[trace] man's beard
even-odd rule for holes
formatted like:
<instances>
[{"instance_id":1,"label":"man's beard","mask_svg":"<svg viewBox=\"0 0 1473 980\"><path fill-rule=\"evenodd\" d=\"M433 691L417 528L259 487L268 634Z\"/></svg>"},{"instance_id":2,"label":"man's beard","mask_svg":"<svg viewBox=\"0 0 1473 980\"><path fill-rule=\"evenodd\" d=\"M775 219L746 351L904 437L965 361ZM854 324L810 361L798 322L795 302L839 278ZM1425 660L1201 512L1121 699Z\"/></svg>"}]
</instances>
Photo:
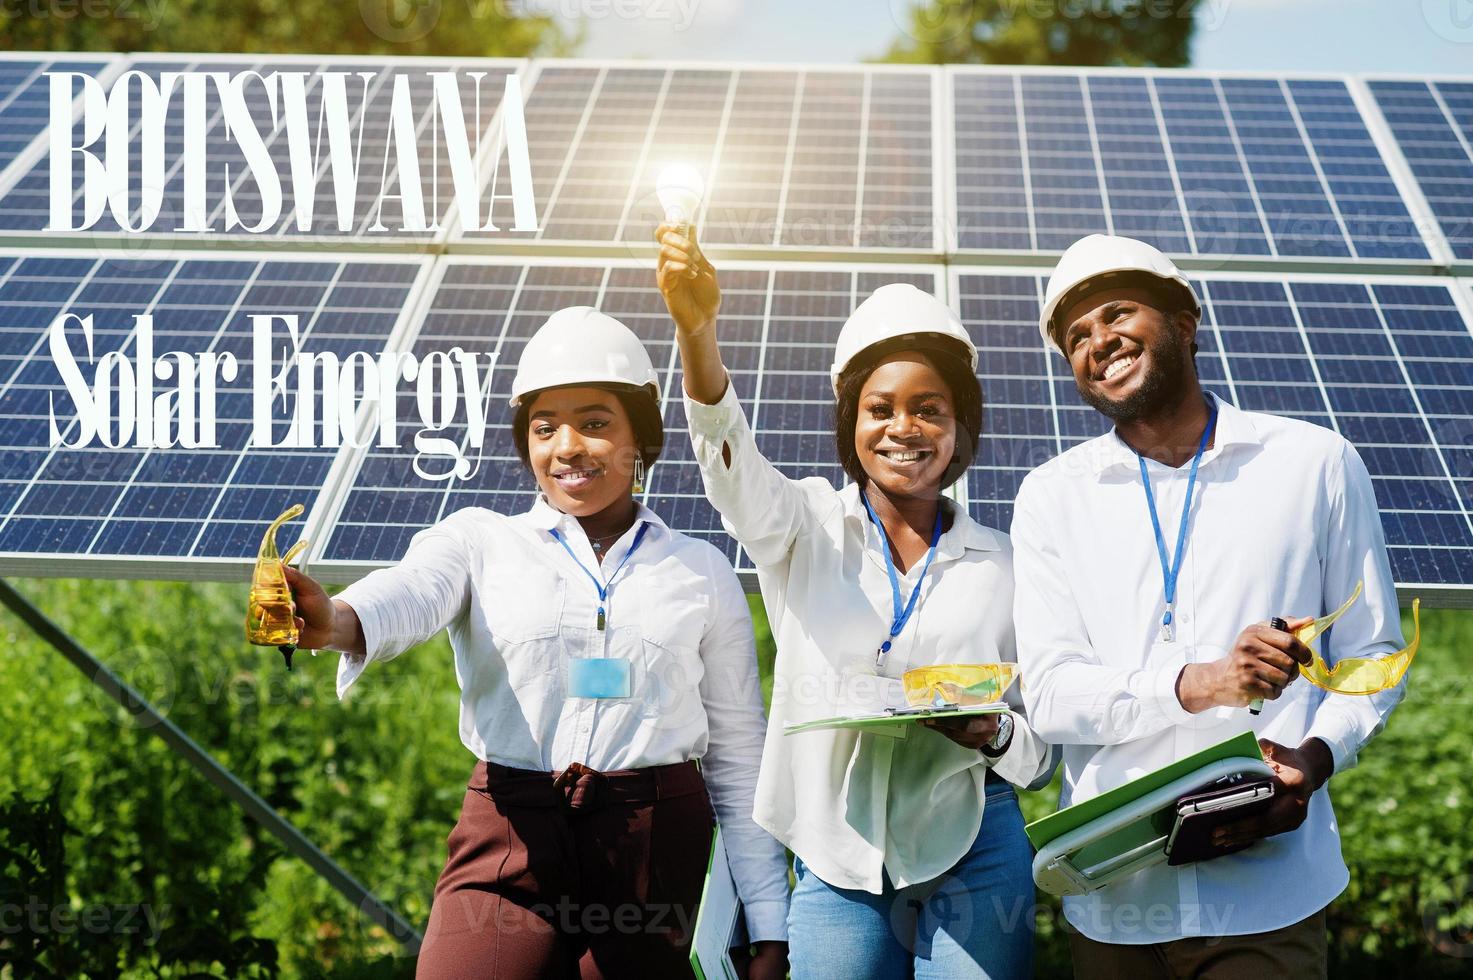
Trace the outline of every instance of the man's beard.
<instances>
[{"instance_id":1,"label":"man's beard","mask_svg":"<svg viewBox=\"0 0 1473 980\"><path fill-rule=\"evenodd\" d=\"M1186 379L1185 354L1186 348L1180 333L1174 329L1165 329L1152 346L1143 350L1142 354L1149 354L1149 372L1133 393L1120 400L1111 400L1092 388L1076 383L1083 401L1116 423L1131 423L1146 419L1172 404L1179 398Z\"/></svg>"}]
</instances>

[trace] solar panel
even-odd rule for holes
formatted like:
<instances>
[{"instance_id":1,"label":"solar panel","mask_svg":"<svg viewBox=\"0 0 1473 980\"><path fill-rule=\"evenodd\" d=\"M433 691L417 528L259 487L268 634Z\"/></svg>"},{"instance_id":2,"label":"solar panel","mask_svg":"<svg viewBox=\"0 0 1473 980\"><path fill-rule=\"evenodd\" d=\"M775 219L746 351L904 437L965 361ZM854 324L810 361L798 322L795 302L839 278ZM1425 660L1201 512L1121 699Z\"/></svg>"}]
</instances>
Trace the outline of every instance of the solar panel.
<instances>
[{"instance_id":1,"label":"solar panel","mask_svg":"<svg viewBox=\"0 0 1473 980\"><path fill-rule=\"evenodd\" d=\"M1367 83L1456 258L1473 260L1473 81L1373 80Z\"/></svg>"},{"instance_id":2,"label":"solar panel","mask_svg":"<svg viewBox=\"0 0 1473 980\"><path fill-rule=\"evenodd\" d=\"M701 225L705 244L762 249L935 251L940 172L935 163L932 105L937 75L927 68L777 69L757 66L734 68L634 66L542 61L526 98L526 116L540 230L534 234L461 232L457 237L545 243L648 243L662 215L654 191L660 171L671 162L685 162L702 174L707 188Z\"/></svg>"},{"instance_id":3,"label":"solar panel","mask_svg":"<svg viewBox=\"0 0 1473 980\"><path fill-rule=\"evenodd\" d=\"M719 519L706 501L685 428L672 326L647 265L630 261L564 260L526 261L489 259L452 259L441 265L413 350L418 352L460 345L500 354L489 384L487 428L477 471L468 481L429 484L413 475L414 449L408 432L393 449L370 447L363 451L324 549L310 557L314 569L329 577L347 577L401 557L413 533L464 506L481 506L516 514L529 507L535 487L513 449L506 400L521 348L551 312L570 305L594 305L625 323L642 339L661 375L667 436L665 451L647 482L646 502L673 527L718 545L745 571L751 566L721 529ZM746 404L760 448L791 477L822 476L840 485L845 479L833 453L829 367L838 330L855 305L882 283L902 280L939 293L939 271L933 267L836 268L816 265L767 266L733 261L723 264L722 347L736 390ZM466 419L460 415L453 437L464 440Z\"/></svg>"},{"instance_id":4,"label":"solar panel","mask_svg":"<svg viewBox=\"0 0 1473 980\"><path fill-rule=\"evenodd\" d=\"M958 247L964 250L1059 252L1084 234L1111 233L1140 238L1178 255L1427 261L1431 256L1346 84L1342 80L1208 75L1184 72L1011 70L951 68Z\"/></svg>"},{"instance_id":5,"label":"solar panel","mask_svg":"<svg viewBox=\"0 0 1473 980\"><path fill-rule=\"evenodd\" d=\"M0 53L0 188L7 183L6 172L48 126L50 91L48 72L78 72L101 78L110 77L116 67L116 58L102 55L56 58L50 55L35 53Z\"/></svg>"},{"instance_id":6,"label":"solar panel","mask_svg":"<svg viewBox=\"0 0 1473 980\"><path fill-rule=\"evenodd\" d=\"M1201 276L1196 285L1205 304L1197 364L1204 386L1244 409L1291 416L1335 429L1356 445L1371 474L1381 509L1394 575L1405 586L1464 586L1473 581L1473 473L1468 444L1473 435L1473 334L1455 284L1447 280L1319 278L1225 273ZM956 272L953 292L980 351L979 371L988 405L986 432L971 478L971 511L981 522L1007 529L1018 484L1029 470L1067 448L1108 430L1106 420L1081 402L1064 360L1044 351L1036 327L1044 278L1011 269Z\"/></svg>"},{"instance_id":7,"label":"solar panel","mask_svg":"<svg viewBox=\"0 0 1473 980\"><path fill-rule=\"evenodd\" d=\"M1397 581L1445 599L1473 583L1473 295L1467 282L1438 277L1473 257L1473 80L1348 78L1126 69L745 65L218 55L0 54L0 237L31 245L49 220L45 70L92 72L106 83L130 67L156 78L165 70L310 71L307 112L315 135L325 70L368 73L353 230L334 228L330 176L321 153L311 229L295 230L288 180L281 218L265 233L221 234L225 169L247 222L262 213L237 144L225 136L214 91L208 91L207 197L214 233L182 234L183 176L175 152L165 179L163 212L145 237L121 233L110 217L86 233L45 235L46 248L0 247L0 568L66 573L78 559L92 574L234 575L267 521L299 498L308 505L312 567L330 580L396 561L419 529L468 504L522 511L534 485L515 456L505 400L518 355L552 311L575 303L598 306L628 323L646 341L666 391L667 447L645 497L675 527L713 542L750 573L705 500L684 427L672 330L645 257L659 215L655 179L669 162L691 164L706 180L702 240L722 255L723 349L761 447L789 475L844 480L832 444L828 367L839 326L863 296L889 280L944 293L961 309L982 350L986 432L958 496L986 523L1005 528L1024 473L1104 426L1080 403L1062 362L1044 355L1033 324L1046 271L1063 248L1092 231L1152 240L1198 274L1205 303L1199 370L1209 387L1248 409L1280 412L1338 429L1358 446L1375 481ZM221 392L220 450L47 449L48 395L66 415L69 403L46 348L45 326L62 310L94 314L96 353L134 350L133 314L153 313L159 350L230 351L249 369L249 312L298 313L305 350L380 351L387 343L420 355L455 347L499 361L481 371L488 416L479 448L461 415L446 432L477 466L469 480L440 479L448 461L416 454L411 426L401 424L396 445L302 450L252 447L247 395ZM539 231L480 232L461 228L427 71L456 70L473 145L490 146L506 74L523 76ZM418 158L440 227L423 234L372 233L369 209L387 175L384 225L398 229L386 116L395 78L406 77L416 113ZM280 173L289 174L287 143L249 82L248 105ZM291 242L294 256L204 251L217 243ZM509 168L479 195L506 212ZM418 416L411 385L400 385L397 418ZM177 150L183 109L176 98L165 130Z\"/></svg>"},{"instance_id":8,"label":"solar panel","mask_svg":"<svg viewBox=\"0 0 1473 980\"><path fill-rule=\"evenodd\" d=\"M17 569L86 561L106 574L158 574L162 569L189 577L207 576L210 560L253 558L265 525L290 503L316 504L338 449L246 447L251 428L252 312L299 316L302 351L382 350L426 269L422 258L326 257L281 260L245 252L219 257L192 255L142 260L118 252L4 254L0 259L0 411L6 422L0 468L0 562ZM219 380L217 448L136 448L136 439L117 439L119 425L108 425L111 449L98 437L87 448L50 447L49 430L53 410L69 443L79 438L76 410L47 347L47 326L61 310L93 318L93 355L99 359L112 350L136 357L139 337L135 315L152 314L155 359L168 351L232 353L240 365L236 381ZM281 442L297 403L293 393L277 404L273 441ZM190 412L176 401L169 408L175 438ZM67 336L78 363L87 365L86 348L75 328Z\"/></svg>"},{"instance_id":9,"label":"solar panel","mask_svg":"<svg viewBox=\"0 0 1473 980\"><path fill-rule=\"evenodd\" d=\"M156 55L135 59L119 71L138 71L157 82L165 71L257 72L307 72L305 116L311 141L316 183L312 221L306 231L297 230L285 112L274 122L264 83L248 78L244 91L252 118L281 179L281 217L263 232L224 231L226 211L224 188L229 174L231 196L242 224L253 227L263 219L262 195L247 166L239 143L228 134L218 92L213 85L205 88L206 151L204 219L216 239L309 238L320 241L427 241L442 236L454 196L445 142L433 101L431 71L455 71L471 148L491 140L506 78L524 63L513 60L452 61L274 56L269 59ZM345 83L355 157L353 226L346 232L338 230L328 141L321 138L322 71L356 73ZM396 77L406 78L417 131L416 151L430 231L401 231L400 175L390 138L389 115ZM38 232L49 224L49 157L42 155L0 200L0 232ZM176 92L169 102L163 203L150 231L172 238L185 218L183 133L185 98ZM80 236L93 244L127 236L106 210L100 220ZM130 153L130 201L139 202L142 180L140 154ZM82 168L73 173L75 222L82 222ZM137 97L131 100L131 143L141 139ZM378 221L390 232L370 232ZM177 236L204 238L200 233L179 232ZM376 206L383 188L382 211Z\"/></svg>"}]
</instances>

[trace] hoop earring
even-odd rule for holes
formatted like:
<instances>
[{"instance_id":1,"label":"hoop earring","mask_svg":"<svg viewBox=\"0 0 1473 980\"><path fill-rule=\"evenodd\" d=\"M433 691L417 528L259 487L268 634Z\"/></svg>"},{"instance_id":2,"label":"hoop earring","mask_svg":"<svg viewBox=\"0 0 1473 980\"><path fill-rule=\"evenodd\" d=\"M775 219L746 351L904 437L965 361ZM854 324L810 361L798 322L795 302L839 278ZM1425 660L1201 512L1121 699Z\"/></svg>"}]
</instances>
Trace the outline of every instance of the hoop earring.
<instances>
[{"instance_id":1,"label":"hoop earring","mask_svg":"<svg viewBox=\"0 0 1473 980\"><path fill-rule=\"evenodd\" d=\"M645 465L642 456L636 456L634 466L634 473L633 482L631 490L632 494L642 494L645 490L644 483L646 475Z\"/></svg>"}]
</instances>

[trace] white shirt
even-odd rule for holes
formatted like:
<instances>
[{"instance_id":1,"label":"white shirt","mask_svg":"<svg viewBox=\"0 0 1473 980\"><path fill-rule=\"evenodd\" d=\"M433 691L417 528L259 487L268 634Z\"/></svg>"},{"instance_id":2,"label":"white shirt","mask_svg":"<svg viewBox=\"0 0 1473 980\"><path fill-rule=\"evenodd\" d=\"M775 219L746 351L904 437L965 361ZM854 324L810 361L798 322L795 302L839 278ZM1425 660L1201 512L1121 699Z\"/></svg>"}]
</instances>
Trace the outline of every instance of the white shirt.
<instances>
[{"instance_id":1,"label":"white shirt","mask_svg":"<svg viewBox=\"0 0 1473 980\"><path fill-rule=\"evenodd\" d=\"M786 939L787 865L781 846L751 820L753 793L765 726L749 608L735 572L717 548L669 529L657 515L640 504L635 524L611 547L601 566L576 520L539 499L527 513L509 517L483 508L464 508L416 535L399 564L372 573L338 594L360 617L367 658L340 658L337 691L342 698L370 662L388 660L448 626L461 692L461 742L480 759L515 768L553 772L577 761L600 771L637 769L698 759L724 834L752 940ZM567 697L568 664L575 657L625 658L631 665L632 697L623 700ZM594 585L550 532L556 527L583 565L607 583L606 631L596 630L598 595ZM635 553L608 586L643 523L650 525Z\"/></svg>"},{"instance_id":2,"label":"white shirt","mask_svg":"<svg viewBox=\"0 0 1473 980\"><path fill-rule=\"evenodd\" d=\"M1371 697L1329 695L1299 678L1255 718L1246 708L1216 708L1189 714L1176 699L1175 682L1184 665L1224 657L1244 627L1274 617L1319 616L1340 606L1364 579L1365 592L1317 647L1326 659L1393 652L1402 645L1397 601L1370 477L1352 445L1329 429L1282 417L1244 412L1216 398L1219 412L1213 447L1202 456L1175 605L1176 641L1163 643L1157 636L1165 607L1163 579L1136 455L1114 431L1067 451L1029 474L1018 491L1012 533L1016 551L1018 649L1030 718L1042 737L1064 745L1063 807L1084 800L1246 730L1294 749L1311 735L1326 742L1338 772L1347 768L1403 695L1402 687ZM1243 935L1286 927L1325 907L1348 883L1327 784L1313 795L1305 823L1293 832L1267 838L1240 853L1177 868L1158 865L1085 896L1064 899L1066 918L1092 940L1128 944L1157 943L1195 935ZM1147 461L1168 556L1173 556L1190 465L1175 469Z\"/></svg>"},{"instance_id":3,"label":"white shirt","mask_svg":"<svg viewBox=\"0 0 1473 980\"><path fill-rule=\"evenodd\" d=\"M709 499L755 563L777 649L770 720L756 794L755 820L796 853L822 880L834 886L882 893L884 870L897 887L930 880L948 870L969 850L983 821L985 757L929 729L905 725L901 737L844 730L819 730L784 736L784 725L846 714L850 696L874 686L876 650L889 633L893 600L881 541L853 484L838 492L824 479L788 480L761 455L730 382L720 403L710 406L684 399L692 438ZM913 616L897 638L878 673L898 679L907 668L940 663L1013 661L1011 550L1006 537L953 508L952 526L941 537ZM1010 747L994 765L1001 776L1021 786L1047 780L1052 768L1049 750L1018 713ZM921 571L919 562L902 578L901 593L908 598ZM722 462L722 444L730 446L730 467Z\"/></svg>"}]
</instances>

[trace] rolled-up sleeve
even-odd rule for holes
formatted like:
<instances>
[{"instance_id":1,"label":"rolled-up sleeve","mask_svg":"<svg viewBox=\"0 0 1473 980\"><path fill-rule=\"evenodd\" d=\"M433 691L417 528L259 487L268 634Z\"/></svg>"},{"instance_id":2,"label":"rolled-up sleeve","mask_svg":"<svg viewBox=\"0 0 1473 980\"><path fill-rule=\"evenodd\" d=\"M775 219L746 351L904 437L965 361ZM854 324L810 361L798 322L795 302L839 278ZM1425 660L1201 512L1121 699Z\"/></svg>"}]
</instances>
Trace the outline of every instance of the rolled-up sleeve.
<instances>
[{"instance_id":1,"label":"rolled-up sleeve","mask_svg":"<svg viewBox=\"0 0 1473 980\"><path fill-rule=\"evenodd\" d=\"M1338 465L1329 468L1330 521L1325 531L1324 609L1334 610L1352 594L1358 582L1364 582L1364 598L1352 605L1321 644L1320 652L1331 666L1341 658L1386 655L1403 646L1398 603L1385 545L1382 526L1369 474L1355 449L1346 442ZM1318 707L1306 737L1320 738L1332 753L1336 774L1354 766L1360 749L1384 726L1388 716L1405 695L1406 677L1397 686L1370 696L1326 695Z\"/></svg>"},{"instance_id":2,"label":"rolled-up sleeve","mask_svg":"<svg viewBox=\"0 0 1473 980\"><path fill-rule=\"evenodd\" d=\"M376 570L335 596L352 608L359 618L365 640L365 657L341 655L335 687L341 700L371 662L391 660L405 650L433 636L465 612L470 592L472 524L474 520L467 511L460 511L415 535L403 559L392 567Z\"/></svg>"},{"instance_id":3,"label":"rolled-up sleeve","mask_svg":"<svg viewBox=\"0 0 1473 980\"><path fill-rule=\"evenodd\" d=\"M721 515L723 526L747 551L758 566L781 562L788 554L804 521L805 505L803 491L762 456L730 379L720 401L710 406L685 396L684 404L694 451L709 501Z\"/></svg>"},{"instance_id":4,"label":"rolled-up sleeve","mask_svg":"<svg viewBox=\"0 0 1473 980\"><path fill-rule=\"evenodd\" d=\"M1043 488L1030 476L1018 490L1011 533L1016 579L1014 618L1024 701L1033 729L1046 741L1061 744L1105 745L1123 743L1155 734L1173 725L1189 723L1192 717L1181 705L1175 693L1176 680L1191 655L1187 647L1173 652L1173 656L1148 668L1111 667L1103 664L1094 652L1059 553L1049 533L1048 500Z\"/></svg>"},{"instance_id":5,"label":"rolled-up sleeve","mask_svg":"<svg viewBox=\"0 0 1473 980\"><path fill-rule=\"evenodd\" d=\"M788 899L787 864L783 846L753 821L754 797L766 730L750 611L739 580L719 552L712 549L707 578L714 591L714 614L702 638L700 650L704 671L699 689L708 717L709 743L701 764L725 840L731 871L744 907L751 941L785 940Z\"/></svg>"}]
</instances>

